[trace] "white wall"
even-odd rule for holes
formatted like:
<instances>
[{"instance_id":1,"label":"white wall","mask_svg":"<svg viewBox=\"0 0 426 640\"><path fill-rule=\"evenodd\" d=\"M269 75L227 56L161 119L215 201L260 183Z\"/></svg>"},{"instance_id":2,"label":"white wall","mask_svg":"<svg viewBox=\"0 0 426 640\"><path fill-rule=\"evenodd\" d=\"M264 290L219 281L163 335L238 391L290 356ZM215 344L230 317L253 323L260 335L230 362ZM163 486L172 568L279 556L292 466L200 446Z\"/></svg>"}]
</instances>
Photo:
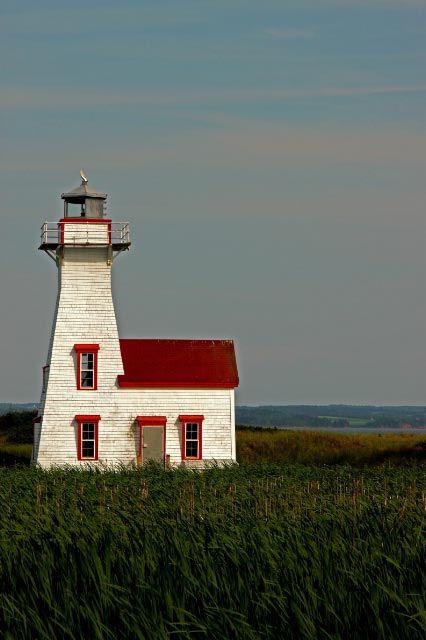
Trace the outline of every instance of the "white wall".
<instances>
[{"instance_id":1,"label":"white wall","mask_svg":"<svg viewBox=\"0 0 426 640\"><path fill-rule=\"evenodd\" d=\"M172 464L181 464L181 424L178 418L179 414L202 414L205 418L203 425L203 460L233 461L235 456L234 391L227 389L200 390L170 389L119 389L115 380L123 371L116 320L111 291L111 266L108 262L108 249L91 247L80 248L64 247L63 257L59 259L59 294L48 358L49 372L46 394L42 394L40 414L42 418L41 429L35 428L34 461L44 466L59 464L86 464L77 460L77 426L73 417L78 414L100 414L99 433L99 463L111 464L122 463L127 464L136 462L139 433L136 427L136 416L141 415L166 416L166 451ZM76 389L76 355L73 348L76 343L100 344L98 355L98 387L97 391ZM197 462L187 464L200 466Z\"/></svg>"}]
</instances>

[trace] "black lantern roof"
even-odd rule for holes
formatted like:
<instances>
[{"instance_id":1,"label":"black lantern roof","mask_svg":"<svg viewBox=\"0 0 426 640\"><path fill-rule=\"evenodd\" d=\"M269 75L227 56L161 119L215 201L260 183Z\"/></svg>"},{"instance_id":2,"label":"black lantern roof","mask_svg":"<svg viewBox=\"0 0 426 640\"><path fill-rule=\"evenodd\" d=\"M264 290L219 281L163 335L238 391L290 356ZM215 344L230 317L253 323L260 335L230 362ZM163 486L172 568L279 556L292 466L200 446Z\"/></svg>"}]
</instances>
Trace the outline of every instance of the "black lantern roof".
<instances>
[{"instance_id":1,"label":"black lantern roof","mask_svg":"<svg viewBox=\"0 0 426 640\"><path fill-rule=\"evenodd\" d=\"M97 192L94 188L89 185L86 177L82 171L80 173L82 180L81 184L77 187L69 192L63 193L61 194L61 198L70 203L82 203L85 199L90 198L106 200L108 194Z\"/></svg>"}]
</instances>

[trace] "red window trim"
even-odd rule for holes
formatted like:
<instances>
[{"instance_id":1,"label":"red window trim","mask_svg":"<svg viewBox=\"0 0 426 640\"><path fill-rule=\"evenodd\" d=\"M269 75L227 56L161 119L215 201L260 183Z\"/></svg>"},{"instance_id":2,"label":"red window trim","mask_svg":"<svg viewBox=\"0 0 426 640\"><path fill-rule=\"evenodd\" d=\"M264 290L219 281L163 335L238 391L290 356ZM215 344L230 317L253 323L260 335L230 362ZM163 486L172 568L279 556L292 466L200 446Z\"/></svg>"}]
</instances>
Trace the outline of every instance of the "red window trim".
<instances>
[{"instance_id":1,"label":"red window trim","mask_svg":"<svg viewBox=\"0 0 426 640\"><path fill-rule=\"evenodd\" d=\"M181 423L181 456L182 460L202 460L202 424L204 419L204 415L179 415L179 419ZM186 456L186 424L191 422L198 424L198 456L194 457Z\"/></svg>"},{"instance_id":2,"label":"red window trim","mask_svg":"<svg viewBox=\"0 0 426 640\"><path fill-rule=\"evenodd\" d=\"M108 241L111 245L112 231L112 219L106 218L99 219L95 218L77 217L67 217L59 220L58 225L60 232L60 244L65 245L65 224L69 223L76 224L104 224L108 225Z\"/></svg>"},{"instance_id":3,"label":"red window trim","mask_svg":"<svg viewBox=\"0 0 426 640\"><path fill-rule=\"evenodd\" d=\"M163 416L137 416L137 421L140 427L141 426L165 426L167 421L167 417Z\"/></svg>"},{"instance_id":4,"label":"red window trim","mask_svg":"<svg viewBox=\"0 0 426 640\"><path fill-rule=\"evenodd\" d=\"M77 423L77 459L80 461L98 461L98 440L99 422L101 419L101 415L76 415L75 420ZM95 427L94 433L95 449L95 456L92 458L82 457L82 427L83 423L94 423Z\"/></svg>"},{"instance_id":5,"label":"red window trim","mask_svg":"<svg viewBox=\"0 0 426 640\"><path fill-rule=\"evenodd\" d=\"M96 391L98 384L98 352L100 348L99 344L75 344L74 349L77 355L76 378L77 390L90 391ZM81 387L81 353L93 353L94 357L94 368L93 387Z\"/></svg>"},{"instance_id":6,"label":"red window trim","mask_svg":"<svg viewBox=\"0 0 426 640\"><path fill-rule=\"evenodd\" d=\"M166 453L166 430L167 416L138 416L136 418L139 428L139 439L138 456L140 460L142 457L143 431L143 426L159 426L163 428L163 456L165 461Z\"/></svg>"},{"instance_id":7,"label":"red window trim","mask_svg":"<svg viewBox=\"0 0 426 640\"><path fill-rule=\"evenodd\" d=\"M75 344L73 348L77 351L86 351L88 352L93 351L97 351L101 348L99 344Z\"/></svg>"}]
</instances>

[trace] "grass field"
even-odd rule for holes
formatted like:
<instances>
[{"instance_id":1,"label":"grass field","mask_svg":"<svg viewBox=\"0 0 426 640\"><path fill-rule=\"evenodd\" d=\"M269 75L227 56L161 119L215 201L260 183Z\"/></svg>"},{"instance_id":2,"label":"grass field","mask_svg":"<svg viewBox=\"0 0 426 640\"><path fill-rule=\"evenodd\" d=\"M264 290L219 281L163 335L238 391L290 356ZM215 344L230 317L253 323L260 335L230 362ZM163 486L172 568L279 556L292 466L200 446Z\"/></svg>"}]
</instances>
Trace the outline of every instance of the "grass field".
<instances>
[{"instance_id":1,"label":"grass field","mask_svg":"<svg viewBox=\"0 0 426 640\"><path fill-rule=\"evenodd\" d=\"M0 446L0 464L15 468L0 468L0 638L133 639L199 638L345 640L421 640L426 634L425 522L426 496L425 439L421 434L351 435L319 432L242 428L237 429L238 464L224 469L212 468L201 474L179 469L165 471L155 466L142 469L102 470L57 469L49 472L28 467L31 444L8 443L5 435ZM19 440L21 432L18 424L13 440Z\"/></svg>"},{"instance_id":2,"label":"grass field","mask_svg":"<svg viewBox=\"0 0 426 640\"><path fill-rule=\"evenodd\" d=\"M347 421L351 427L362 427L367 426L373 422L370 418L358 417L350 417L345 419L347 420ZM332 416L327 416L323 415L325 416L317 416L320 418L324 418L333 421L338 421L339 419L338 417Z\"/></svg>"},{"instance_id":3,"label":"grass field","mask_svg":"<svg viewBox=\"0 0 426 640\"><path fill-rule=\"evenodd\" d=\"M239 427L237 431L237 462L282 462L304 464L339 464L368 465L389 462L426 461L426 433L415 434L411 433L361 434L344 434L316 431L245 428ZM28 464L31 454L31 445L8 443L5 435L0 443L0 466L7 466L17 464Z\"/></svg>"},{"instance_id":4,"label":"grass field","mask_svg":"<svg viewBox=\"0 0 426 640\"><path fill-rule=\"evenodd\" d=\"M30 460L32 449L32 444L18 444L0 443L0 466L12 466L18 464L28 465Z\"/></svg>"},{"instance_id":5,"label":"grass field","mask_svg":"<svg viewBox=\"0 0 426 640\"><path fill-rule=\"evenodd\" d=\"M362 434L344 434L316 431L244 428L237 430L237 459L241 462L252 462L265 461L307 464L339 464L368 465L389 462L426 461L426 433L414 434L410 433Z\"/></svg>"},{"instance_id":6,"label":"grass field","mask_svg":"<svg viewBox=\"0 0 426 640\"><path fill-rule=\"evenodd\" d=\"M165 472L155 467L117 472L62 470L47 472L34 468L0 469L0 627L3 638L44 638L145 639L188 638L285 639L422 640L426 634L424 541L426 478L422 465L362 469L344 466L325 468L283 464L240 465L222 469L213 468L202 474L181 470Z\"/></svg>"}]
</instances>

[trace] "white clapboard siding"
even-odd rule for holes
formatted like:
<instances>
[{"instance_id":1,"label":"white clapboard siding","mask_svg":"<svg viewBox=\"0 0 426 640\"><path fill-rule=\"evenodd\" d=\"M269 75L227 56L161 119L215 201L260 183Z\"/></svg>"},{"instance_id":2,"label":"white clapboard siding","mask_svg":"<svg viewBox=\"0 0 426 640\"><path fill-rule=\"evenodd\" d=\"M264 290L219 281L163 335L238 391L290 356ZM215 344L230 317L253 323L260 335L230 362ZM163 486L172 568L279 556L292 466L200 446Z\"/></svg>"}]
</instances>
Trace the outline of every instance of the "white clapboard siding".
<instances>
[{"instance_id":1,"label":"white clapboard siding","mask_svg":"<svg viewBox=\"0 0 426 640\"><path fill-rule=\"evenodd\" d=\"M234 389L121 389L117 387L117 375L124 374L111 289L111 266L107 247L66 247L60 250L58 262L59 277L58 296L47 362L49 367L46 390L42 393L40 406L41 424L35 424L33 461L45 467L56 465L84 465L88 463L77 461L77 426L74 419L75 415L100 415L99 430L99 461L93 464L135 464L139 441L139 431L136 420L138 415L166 416L166 455L170 456L170 464L181 464L181 424L178 418L180 414L204 415L202 434L203 461L185 462L192 467L215 461L222 463L235 461ZM99 344L98 361L98 390L76 390L77 363L74 344Z\"/></svg>"},{"instance_id":2,"label":"white clapboard siding","mask_svg":"<svg viewBox=\"0 0 426 640\"><path fill-rule=\"evenodd\" d=\"M80 244L97 244L106 245L109 241L109 228L107 222L99 223L91 223L88 221L84 223L73 224L68 222L63 224L63 236L65 245Z\"/></svg>"},{"instance_id":3,"label":"white clapboard siding","mask_svg":"<svg viewBox=\"0 0 426 640\"><path fill-rule=\"evenodd\" d=\"M60 464L86 464L77 460L77 428L73 418L77 413L86 414L101 414L99 426L99 462L104 464L135 463L139 441L139 431L136 420L138 415L166 416L167 420L166 425L166 455L170 455L171 464L181 464L181 423L177 417L181 414L201 414L205 417L202 430L203 461L234 461L235 456L231 434L231 413L233 390L226 389L222 390L140 389L123 390L117 389L111 395L93 391L94 400L81 401L79 392L71 393L69 398L64 402L59 395L51 397L50 405L53 409L53 413L46 412L43 417L42 431L49 432L54 442L46 440L41 442L38 461L43 465ZM187 462L190 466L195 463Z\"/></svg>"}]
</instances>

